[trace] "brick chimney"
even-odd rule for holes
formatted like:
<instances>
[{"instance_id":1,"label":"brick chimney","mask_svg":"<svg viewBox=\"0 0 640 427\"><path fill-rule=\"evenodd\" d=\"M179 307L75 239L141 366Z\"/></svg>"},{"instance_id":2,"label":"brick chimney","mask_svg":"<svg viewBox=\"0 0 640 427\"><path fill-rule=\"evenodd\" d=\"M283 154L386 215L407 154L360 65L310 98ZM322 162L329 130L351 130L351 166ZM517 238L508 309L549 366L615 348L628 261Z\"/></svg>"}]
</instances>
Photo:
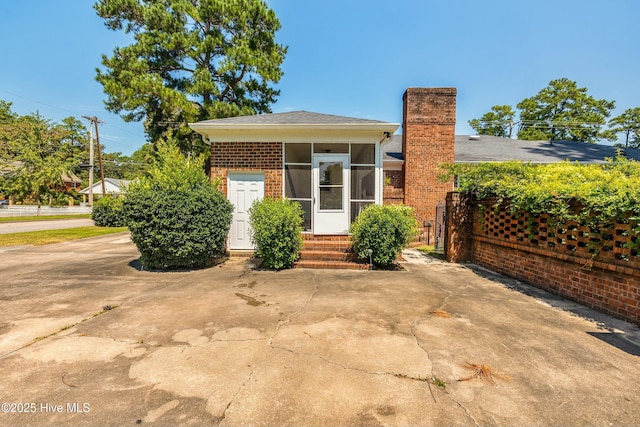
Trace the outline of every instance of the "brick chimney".
<instances>
[{"instance_id":1,"label":"brick chimney","mask_svg":"<svg viewBox=\"0 0 640 427\"><path fill-rule=\"evenodd\" d=\"M437 167L441 164L454 162L455 123L456 117L456 88L408 88L403 96L403 133L402 150L404 157L404 204L415 209L421 227L425 221L434 221L437 203L445 202L446 194L454 189L452 181L440 182L438 176L445 172Z\"/></svg>"}]
</instances>

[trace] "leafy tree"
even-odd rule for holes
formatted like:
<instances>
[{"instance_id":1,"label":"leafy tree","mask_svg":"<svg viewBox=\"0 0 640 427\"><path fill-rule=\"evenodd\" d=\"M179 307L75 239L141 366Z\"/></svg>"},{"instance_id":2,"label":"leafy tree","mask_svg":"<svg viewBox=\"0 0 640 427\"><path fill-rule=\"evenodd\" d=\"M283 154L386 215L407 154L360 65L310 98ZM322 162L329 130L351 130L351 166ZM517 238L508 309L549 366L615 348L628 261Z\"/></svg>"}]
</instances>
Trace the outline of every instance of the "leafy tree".
<instances>
[{"instance_id":1,"label":"leafy tree","mask_svg":"<svg viewBox=\"0 0 640 427\"><path fill-rule=\"evenodd\" d=\"M145 143L130 156L131 160L138 163L151 164L157 159L157 154L153 144L149 143Z\"/></svg>"},{"instance_id":2,"label":"leafy tree","mask_svg":"<svg viewBox=\"0 0 640 427\"><path fill-rule=\"evenodd\" d=\"M64 191L63 177L74 170L84 153L83 128L74 126L80 122L72 118L65 119L62 124L53 122L41 116L37 113L24 116L20 116L10 111L10 103L3 103L0 107L4 119L0 123L0 186L4 194L18 201L30 200L40 204L47 199L51 201L54 196Z\"/></svg>"},{"instance_id":3,"label":"leafy tree","mask_svg":"<svg viewBox=\"0 0 640 427\"><path fill-rule=\"evenodd\" d=\"M615 101L599 100L587 94L587 88L579 88L575 82L565 78L561 78L552 81L535 96L522 100L517 106L520 111L520 126L518 134L518 139L531 140L540 140L544 139L559 140L569 140L594 143L601 138L612 139L613 135L602 128L615 105Z\"/></svg>"},{"instance_id":4,"label":"leafy tree","mask_svg":"<svg viewBox=\"0 0 640 427\"><path fill-rule=\"evenodd\" d=\"M631 108L626 110L620 115L611 119L609 123L612 132L617 133L625 133L625 147L640 148L640 108L636 107L637 108Z\"/></svg>"},{"instance_id":5,"label":"leafy tree","mask_svg":"<svg viewBox=\"0 0 640 427\"><path fill-rule=\"evenodd\" d=\"M0 99L0 124L6 124L11 122L17 118L17 114L11 110L12 103Z\"/></svg>"},{"instance_id":6,"label":"leafy tree","mask_svg":"<svg viewBox=\"0 0 640 427\"><path fill-rule=\"evenodd\" d=\"M473 119L468 122L471 127L480 135L489 135L501 137L511 137L512 131L513 121L515 113L510 105L496 105L491 107L491 111L487 112L479 119Z\"/></svg>"},{"instance_id":7,"label":"leafy tree","mask_svg":"<svg viewBox=\"0 0 640 427\"><path fill-rule=\"evenodd\" d=\"M143 175L150 165L152 161L137 161L131 156L124 155L120 152L116 152L112 153L103 153L103 167L105 177L129 180L132 180Z\"/></svg>"},{"instance_id":8,"label":"leafy tree","mask_svg":"<svg viewBox=\"0 0 640 427\"><path fill-rule=\"evenodd\" d=\"M127 121L143 121L149 139L152 143L169 134L176 138L183 152L203 152L205 147L200 138L188 127L187 123L201 120L269 112L279 93L271 84L278 82L283 74L280 68L287 48L275 42L275 34L280 28L280 23L275 14L262 0L238 0L234 2L215 0L99 0L94 6L99 16L105 19L106 26L113 30L121 30L133 36L135 42L129 46L116 48L111 57L103 56L102 63L107 70L97 70L97 80L102 84L107 95L106 106L108 110L120 114Z\"/></svg>"}]
</instances>

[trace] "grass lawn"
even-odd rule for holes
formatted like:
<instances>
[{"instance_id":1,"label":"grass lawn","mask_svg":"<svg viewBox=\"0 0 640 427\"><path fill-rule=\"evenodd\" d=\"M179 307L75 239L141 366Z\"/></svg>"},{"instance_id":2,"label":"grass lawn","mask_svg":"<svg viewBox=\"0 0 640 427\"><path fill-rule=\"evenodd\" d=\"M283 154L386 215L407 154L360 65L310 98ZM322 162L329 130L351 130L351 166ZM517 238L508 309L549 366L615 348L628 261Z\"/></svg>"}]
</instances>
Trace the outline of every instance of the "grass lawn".
<instances>
[{"instance_id":1,"label":"grass lawn","mask_svg":"<svg viewBox=\"0 0 640 427\"><path fill-rule=\"evenodd\" d=\"M13 217L0 217L0 222L7 222L30 221L45 221L49 220L72 219L86 219L91 218L91 214L78 214L76 215L62 215L40 216L35 216Z\"/></svg>"},{"instance_id":2,"label":"grass lawn","mask_svg":"<svg viewBox=\"0 0 640 427\"><path fill-rule=\"evenodd\" d=\"M36 246L66 241L117 233L127 231L128 227L102 227L91 226L65 229L15 233L0 235L0 247L28 245L34 245Z\"/></svg>"},{"instance_id":3,"label":"grass lawn","mask_svg":"<svg viewBox=\"0 0 640 427\"><path fill-rule=\"evenodd\" d=\"M425 254L436 258L443 259L444 259L444 255L438 252L435 252L435 250L434 246L433 246L424 245L413 248Z\"/></svg>"}]
</instances>

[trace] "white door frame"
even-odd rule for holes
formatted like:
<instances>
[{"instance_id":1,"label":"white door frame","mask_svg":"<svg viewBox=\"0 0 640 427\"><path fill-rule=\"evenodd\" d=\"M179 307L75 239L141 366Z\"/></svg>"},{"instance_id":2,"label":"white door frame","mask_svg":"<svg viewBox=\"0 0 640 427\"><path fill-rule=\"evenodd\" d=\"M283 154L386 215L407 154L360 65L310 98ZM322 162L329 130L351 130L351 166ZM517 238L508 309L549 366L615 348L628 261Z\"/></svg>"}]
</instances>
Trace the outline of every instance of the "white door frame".
<instances>
[{"instance_id":1,"label":"white door frame","mask_svg":"<svg viewBox=\"0 0 640 427\"><path fill-rule=\"evenodd\" d=\"M350 155L347 153L330 153L326 154L313 154L313 205L313 234L343 234L348 233L350 223L349 219L350 201ZM326 190L332 187L328 185L321 185L320 175L321 173L321 163L335 163L342 162L342 202L341 207L334 209L321 209L321 202L327 202L323 198L321 201L321 188ZM337 185L333 188L340 188Z\"/></svg>"},{"instance_id":2,"label":"white door frame","mask_svg":"<svg viewBox=\"0 0 640 427\"><path fill-rule=\"evenodd\" d=\"M249 224L249 209L254 202L263 198L265 194L265 176L264 172L246 172L229 172L227 186L228 199L234 206L231 226L229 234L228 243L229 249L255 249L251 239L251 230Z\"/></svg>"}]
</instances>

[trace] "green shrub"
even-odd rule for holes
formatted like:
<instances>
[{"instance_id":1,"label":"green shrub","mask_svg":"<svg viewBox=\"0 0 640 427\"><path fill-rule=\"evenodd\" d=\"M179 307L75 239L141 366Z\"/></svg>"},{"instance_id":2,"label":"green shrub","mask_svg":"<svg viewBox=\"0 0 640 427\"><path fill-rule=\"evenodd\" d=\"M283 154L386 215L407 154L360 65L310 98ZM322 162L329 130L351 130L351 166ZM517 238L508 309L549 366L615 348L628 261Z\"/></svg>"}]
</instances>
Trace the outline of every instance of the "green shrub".
<instances>
[{"instance_id":1,"label":"green shrub","mask_svg":"<svg viewBox=\"0 0 640 427\"><path fill-rule=\"evenodd\" d=\"M303 212L300 204L286 199L277 199L265 198L253 204L249 211L250 215L250 223L252 230L252 239L257 248L257 255L262 258L265 267L276 269L290 268L299 257L303 242L301 234L303 223Z\"/></svg>"},{"instance_id":2,"label":"green shrub","mask_svg":"<svg viewBox=\"0 0 640 427\"><path fill-rule=\"evenodd\" d=\"M380 267L388 266L396 260L400 252L413 240L417 232L417 224L412 208L400 205L370 205L360 213L351 226L352 239L354 252L361 258L369 261L369 250L371 250L371 258L374 265Z\"/></svg>"},{"instance_id":3,"label":"green shrub","mask_svg":"<svg viewBox=\"0 0 640 427\"><path fill-rule=\"evenodd\" d=\"M132 239L141 254L140 261L145 267L161 269L203 267L209 265L212 258L219 257L224 253L226 239L231 224L232 204L211 183L204 173L202 167L202 158L184 158L174 144L160 142L158 146L159 159L143 178L130 185L124 203L124 210Z\"/></svg>"},{"instance_id":4,"label":"green shrub","mask_svg":"<svg viewBox=\"0 0 640 427\"><path fill-rule=\"evenodd\" d=\"M96 226L107 227L121 227L126 225L126 222L123 209L123 198L118 197L118 198L108 196L97 200L94 204L92 211L92 218Z\"/></svg>"},{"instance_id":5,"label":"green shrub","mask_svg":"<svg viewBox=\"0 0 640 427\"><path fill-rule=\"evenodd\" d=\"M447 165L443 167L447 170L443 180L457 175L459 184L458 191L472 195L479 200L493 198L497 199L496 206L504 202L511 213L521 211L536 215L546 213L552 217L550 224L560 224L571 221L596 229L618 221L625 222L632 221L633 225L630 233L634 239L625 245L640 251L640 226L638 222L640 215L640 162L618 156L604 164L582 164L567 161L559 163L543 165L534 165L520 162L482 163L475 165L463 164Z\"/></svg>"}]
</instances>

